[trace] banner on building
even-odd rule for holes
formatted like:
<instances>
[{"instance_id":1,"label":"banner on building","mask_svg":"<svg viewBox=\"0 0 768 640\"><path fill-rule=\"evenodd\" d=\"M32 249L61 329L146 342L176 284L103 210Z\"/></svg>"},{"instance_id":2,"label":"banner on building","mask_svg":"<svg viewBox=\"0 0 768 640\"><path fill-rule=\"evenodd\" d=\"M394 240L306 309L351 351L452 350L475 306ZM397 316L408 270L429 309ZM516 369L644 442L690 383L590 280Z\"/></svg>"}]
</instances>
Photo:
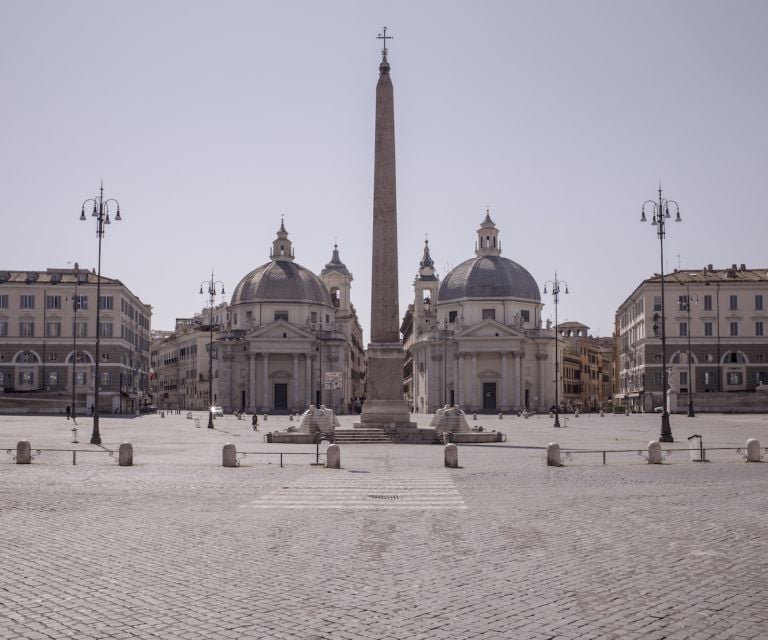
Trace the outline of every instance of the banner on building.
<instances>
[{"instance_id":1,"label":"banner on building","mask_svg":"<svg viewBox=\"0 0 768 640\"><path fill-rule=\"evenodd\" d=\"M325 389L329 389L333 390L342 388L342 372L325 372Z\"/></svg>"}]
</instances>

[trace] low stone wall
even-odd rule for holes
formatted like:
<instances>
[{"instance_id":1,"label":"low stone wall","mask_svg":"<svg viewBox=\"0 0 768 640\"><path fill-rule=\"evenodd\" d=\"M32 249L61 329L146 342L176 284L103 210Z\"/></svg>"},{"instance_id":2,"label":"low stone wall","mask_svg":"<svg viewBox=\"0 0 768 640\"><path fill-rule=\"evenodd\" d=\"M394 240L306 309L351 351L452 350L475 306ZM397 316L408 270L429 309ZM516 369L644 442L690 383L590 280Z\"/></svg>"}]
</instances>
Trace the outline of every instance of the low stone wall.
<instances>
[{"instance_id":1,"label":"low stone wall","mask_svg":"<svg viewBox=\"0 0 768 640\"><path fill-rule=\"evenodd\" d=\"M501 434L493 431L484 431L482 432L469 432L455 433L451 434L451 441L455 443L479 443L496 442L501 441Z\"/></svg>"},{"instance_id":2,"label":"low stone wall","mask_svg":"<svg viewBox=\"0 0 768 640\"><path fill-rule=\"evenodd\" d=\"M712 392L693 394L693 404L695 412L710 413L768 413L768 393L764 392ZM678 394L677 399L677 405L675 413L688 413L688 394Z\"/></svg>"},{"instance_id":3,"label":"low stone wall","mask_svg":"<svg viewBox=\"0 0 768 640\"><path fill-rule=\"evenodd\" d=\"M276 431L271 433L271 442L276 443L303 444L314 444L318 437L316 433L296 432L280 432Z\"/></svg>"}]
</instances>

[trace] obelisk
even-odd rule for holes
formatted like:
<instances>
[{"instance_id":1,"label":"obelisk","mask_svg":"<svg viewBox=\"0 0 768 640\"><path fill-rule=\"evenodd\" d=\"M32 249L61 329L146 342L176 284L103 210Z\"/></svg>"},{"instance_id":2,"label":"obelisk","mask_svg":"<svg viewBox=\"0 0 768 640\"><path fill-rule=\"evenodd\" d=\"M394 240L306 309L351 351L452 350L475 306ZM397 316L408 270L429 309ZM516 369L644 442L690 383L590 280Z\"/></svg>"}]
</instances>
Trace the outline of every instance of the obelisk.
<instances>
[{"instance_id":1,"label":"obelisk","mask_svg":"<svg viewBox=\"0 0 768 640\"><path fill-rule=\"evenodd\" d=\"M384 42L376 93L374 187L373 210L371 314L371 339L367 351L367 393L358 427L383 429L398 439L411 439L406 432L416 429L416 424L411 422L408 407L403 395L404 350L400 341L399 326L397 228L394 111L393 91L387 54L386 40L391 38L384 27L383 34L378 36Z\"/></svg>"}]
</instances>

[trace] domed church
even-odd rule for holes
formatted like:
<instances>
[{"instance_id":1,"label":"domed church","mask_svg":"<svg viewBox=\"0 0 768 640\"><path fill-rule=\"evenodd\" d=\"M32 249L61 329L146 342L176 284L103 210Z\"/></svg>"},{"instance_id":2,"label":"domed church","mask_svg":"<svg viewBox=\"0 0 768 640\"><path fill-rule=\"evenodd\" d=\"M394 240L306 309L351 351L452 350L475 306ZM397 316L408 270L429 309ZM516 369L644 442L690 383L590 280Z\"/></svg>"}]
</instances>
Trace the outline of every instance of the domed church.
<instances>
[{"instance_id":1,"label":"domed church","mask_svg":"<svg viewBox=\"0 0 768 640\"><path fill-rule=\"evenodd\" d=\"M546 411L554 402L554 363L555 335L548 322L546 330L541 327L542 305L539 286L529 272L519 264L502 256L498 230L488 211L476 234L475 256L459 264L441 280L436 272L427 240L414 286L415 298L406 315L402 327L407 353L405 386L409 401L415 412L430 413L445 405L458 405L467 412Z\"/></svg>"},{"instance_id":2,"label":"domed church","mask_svg":"<svg viewBox=\"0 0 768 640\"><path fill-rule=\"evenodd\" d=\"M290 413L304 411L310 404L325 405L340 414L354 409L363 393L365 364L362 342L362 331L350 298L352 275L339 257L338 247L334 246L332 257L319 276L296 262L292 244L282 220L270 253L270 261L258 267L243 277L234 289L229 306L227 330L222 332L216 344L218 359L217 398L225 411Z\"/></svg>"}]
</instances>

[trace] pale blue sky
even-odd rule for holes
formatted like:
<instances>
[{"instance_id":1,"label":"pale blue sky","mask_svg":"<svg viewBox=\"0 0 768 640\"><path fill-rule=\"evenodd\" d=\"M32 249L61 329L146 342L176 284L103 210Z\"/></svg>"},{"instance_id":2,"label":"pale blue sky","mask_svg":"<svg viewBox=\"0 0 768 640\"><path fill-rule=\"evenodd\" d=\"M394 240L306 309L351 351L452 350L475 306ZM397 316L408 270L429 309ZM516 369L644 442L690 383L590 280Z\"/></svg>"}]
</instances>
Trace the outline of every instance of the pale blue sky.
<instances>
[{"instance_id":1,"label":"pale blue sky","mask_svg":"<svg viewBox=\"0 0 768 640\"><path fill-rule=\"evenodd\" d=\"M79 261L81 266L96 266L95 222L78 222L82 200L95 195L102 178L107 196L120 200L124 221L109 228L104 243L103 274L120 278L154 309L153 328L172 328L175 317L189 316L204 305L198 287L212 269L230 293L242 276L265 261L283 213L299 263L319 273L338 238L341 256L355 276L352 295L368 341L374 104L381 45L374 36L387 24L396 108L401 316L409 302L426 232L440 274L473 255L475 232L488 205L501 233L503 255L525 266L541 285L557 271L572 291L561 299L559 319L581 320L602 336L611 334L615 309L640 281L659 270L658 241L651 226L638 223L642 201L654 197L660 179L667 196L679 202L684 222L668 225L667 267L698 268L707 264L767 267L768 139L768 3L761 1L404 2L88 1L0 0L0 174L2 178L2 268L39 269ZM555 315L549 295L544 317Z\"/></svg>"}]
</instances>

